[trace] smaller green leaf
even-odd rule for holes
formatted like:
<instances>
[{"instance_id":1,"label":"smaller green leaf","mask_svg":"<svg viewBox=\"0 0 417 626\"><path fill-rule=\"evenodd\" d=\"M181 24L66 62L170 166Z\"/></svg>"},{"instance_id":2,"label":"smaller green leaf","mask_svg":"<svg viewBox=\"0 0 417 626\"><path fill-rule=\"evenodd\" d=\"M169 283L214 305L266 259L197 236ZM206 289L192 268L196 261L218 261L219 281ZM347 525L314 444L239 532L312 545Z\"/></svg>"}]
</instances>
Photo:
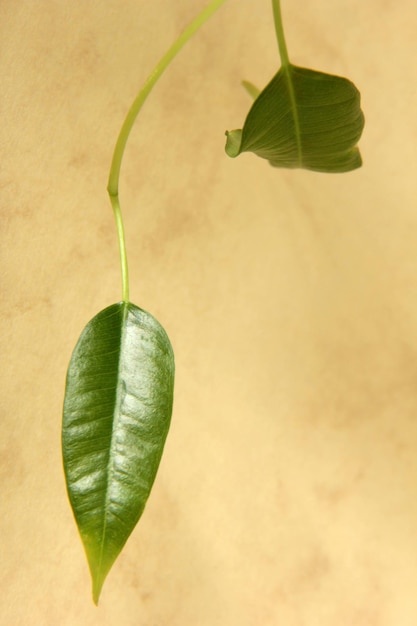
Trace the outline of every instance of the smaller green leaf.
<instances>
[{"instance_id":1,"label":"smaller green leaf","mask_svg":"<svg viewBox=\"0 0 417 626\"><path fill-rule=\"evenodd\" d=\"M88 560L93 583L93 599L97 603L105 578L143 512L157 472L170 422L173 402L174 358L170 342L159 322L149 314L131 303L122 302L104 309L89 322L82 333L71 357L67 375L63 417L62 440L64 467L69 497Z\"/></svg>"},{"instance_id":2,"label":"smaller green leaf","mask_svg":"<svg viewBox=\"0 0 417 626\"><path fill-rule=\"evenodd\" d=\"M282 67L262 92L258 95L249 112L242 130L227 131L226 153L231 157L235 157L244 152L253 152L259 156L269 160L274 167L303 168L323 172L343 172L352 170L361 166L362 162L357 144L364 126L364 117L360 107L360 93L351 81L345 78L287 64ZM252 95L256 95L256 88L246 83L246 88Z\"/></svg>"}]
</instances>

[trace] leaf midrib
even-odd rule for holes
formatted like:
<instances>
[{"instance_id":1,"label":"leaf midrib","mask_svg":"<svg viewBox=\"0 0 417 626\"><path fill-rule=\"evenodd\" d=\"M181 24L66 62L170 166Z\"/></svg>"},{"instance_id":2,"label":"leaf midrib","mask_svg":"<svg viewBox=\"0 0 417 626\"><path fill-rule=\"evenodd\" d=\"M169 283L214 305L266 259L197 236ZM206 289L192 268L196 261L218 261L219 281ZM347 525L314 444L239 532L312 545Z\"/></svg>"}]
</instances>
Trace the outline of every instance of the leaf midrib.
<instances>
[{"instance_id":1,"label":"leaf midrib","mask_svg":"<svg viewBox=\"0 0 417 626\"><path fill-rule=\"evenodd\" d=\"M289 95L292 113L294 122L294 129L296 141L299 166L302 167L303 165L302 151L301 136L300 126L297 103L295 95L294 85L293 83L291 73L292 67L290 63L283 63L281 68L284 74L287 84Z\"/></svg>"},{"instance_id":2,"label":"leaf midrib","mask_svg":"<svg viewBox=\"0 0 417 626\"><path fill-rule=\"evenodd\" d=\"M122 386L119 375L121 368L122 354L126 331L126 321L128 313L129 302L122 302L123 314L121 322L121 329L119 351L119 357L117 373L118 382L116 390L115 401L115 408L113 412L112 432L110 444L109 458L106 473L106 493L104 507L104 517L98 565L96 571L96 579L93 586L93 596L96 603L101 590L102 582L102 578L101 574L102 570L105 540L108 520L108 514L110 502L109 493L109 485L114 472L113 456L112 452L115 433L117 430L117 423L120 417L120 411L118 410L121 400Z\"/></svg>"}]
</instances>

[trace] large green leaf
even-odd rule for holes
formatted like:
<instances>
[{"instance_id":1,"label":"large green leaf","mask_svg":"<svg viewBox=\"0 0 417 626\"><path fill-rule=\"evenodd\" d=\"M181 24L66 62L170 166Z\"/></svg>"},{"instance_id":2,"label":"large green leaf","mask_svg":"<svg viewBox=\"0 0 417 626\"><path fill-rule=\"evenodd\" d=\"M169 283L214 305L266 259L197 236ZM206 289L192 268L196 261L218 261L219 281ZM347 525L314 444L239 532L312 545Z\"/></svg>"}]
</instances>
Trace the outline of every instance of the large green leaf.
<instances>
[{"instance_id":1,"label":"large green leaf","mask_svg":"<svg viewBox=\"0 0 417 626\"><path fill-rule=\"evenodd\" d=\"M62 440L64 465L69 497L86 552L93 581L93 599L97 603L105 578L141 515L153 484L170 424L173 397L174 359L170 342L163 328L151 315L130 303L117 303L103 310L87 324L75 348L68 369L64 407Z\"/></svg>"},{"instance_id":2,"label":"large green leaf","mask_svg":"<svg viewBox=\"0 0 417 626\"><path fill-rule=\"evenodd\" d=\"M235 157L244 152L251 151L263 158L268 159L273 166L291 168L303 168L323 172L343 172L352 170L361 166L362 160L356 144L361 136L364 124L364 117L360 107L360 93L351 81L345 78L295 66L290 64L282 67L267 86L256 98L247 116L243 129L227 132L226 152L231 157ZM249 83L252 92L256 96L256 90Z\"/></svg>"}]
</instances>

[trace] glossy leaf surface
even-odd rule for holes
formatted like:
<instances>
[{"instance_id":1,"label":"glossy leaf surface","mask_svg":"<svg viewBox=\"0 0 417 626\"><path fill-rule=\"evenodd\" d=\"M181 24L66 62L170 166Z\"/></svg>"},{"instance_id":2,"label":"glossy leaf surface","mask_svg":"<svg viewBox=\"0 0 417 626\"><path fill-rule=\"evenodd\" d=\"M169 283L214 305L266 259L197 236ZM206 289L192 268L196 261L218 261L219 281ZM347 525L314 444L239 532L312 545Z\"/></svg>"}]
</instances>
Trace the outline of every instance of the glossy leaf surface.
<instances>
[{"instance_id":1,"label":"glossy leaf surface","mask_svg":"<svg viewBox=\"0 0 417 626\"><path fill-rule=\"evenodd\" d=\"M174 358L170 342L163 328L151 315L130 303L117 303L103 310L87 324L73 352L68 370L64 406L62 441L65 473L69 497L86 552L93 581L93 599L97 603L103 583L110 569L143 512L159 465L170 422L173 402Z\"/></svg>"},{"instance_id":2,"label":"glossy leaf surface","mask_svg":"<svg viewBox=\"0 0 417 626\"><path fill-rule=\"evenodd\" d=\"M351 81L344 78L296 66L290 64L281 68L269 84L256 98L247 116L243 129L227 132L226 152L231 157L250 151L267 160L275 167L302 168L323 172L343 172L352 170L361 166L362 162L359 150L356 145L362 133L364 122L364 117L360 107L360 93Z\"/></svg>"}]
</instances>

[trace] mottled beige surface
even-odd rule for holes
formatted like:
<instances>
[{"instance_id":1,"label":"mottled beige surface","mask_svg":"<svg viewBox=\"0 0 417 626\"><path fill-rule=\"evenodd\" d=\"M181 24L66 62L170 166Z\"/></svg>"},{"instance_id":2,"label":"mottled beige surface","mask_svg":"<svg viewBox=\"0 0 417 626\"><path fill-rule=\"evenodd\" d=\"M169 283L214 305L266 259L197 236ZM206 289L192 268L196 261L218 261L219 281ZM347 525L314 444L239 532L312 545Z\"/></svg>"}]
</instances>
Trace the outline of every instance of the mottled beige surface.
<instances>
[{"instance_id":1,"label":"mottled beige surface","mask_svg":"<svg viewBox=\"0 0 417 626\"><path fill-rule=\"evenodd\" d=\"M349 76L361 89L367 124L361 144L365 167L346 176L275 170L249 154L232 161L223 154L224 130L240 126L250 102L238 83L243 77L263 86L279 66L269 1L230 0L183 52L155 90L132 134L122 173L121 194L127 231L132 300L158 317L168 331L176 351L177 381L172 428L156 484L143 518L105 584L99 608L92 606L87 566L66 497L60 457L60 420L66 364L82 327L98 311L121 297L115 228L105 188L114 141L125 112L142 81L179 31L205 3L201 0L1 0L0 5L0 106L1 304L0 623L9 626L411 626L417 625L417 133L416 52L417 12L414 0L317 0L283 3L290 56L295 63Z\"/></svg>"}]
</instances>

